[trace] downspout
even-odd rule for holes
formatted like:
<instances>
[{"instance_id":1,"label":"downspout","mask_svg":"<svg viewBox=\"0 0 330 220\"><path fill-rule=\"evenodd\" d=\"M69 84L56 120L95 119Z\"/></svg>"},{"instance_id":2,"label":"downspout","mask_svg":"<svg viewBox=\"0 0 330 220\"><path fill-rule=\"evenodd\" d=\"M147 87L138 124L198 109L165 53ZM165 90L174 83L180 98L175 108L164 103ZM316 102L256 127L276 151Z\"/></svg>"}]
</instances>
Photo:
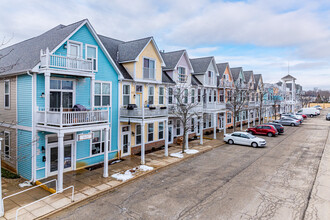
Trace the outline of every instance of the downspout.
<instances>
[{"instance_id":1,"label":"downspout","mask_svg":"<svg viewBox=\"0 0 330 220\"><path fill-rule=\"evenodd\" d=\"M119 77L118 84L118 108L117 106L118 110L117 129L118 142L117 140L117 158L119 159L121 158L120 151L121 145L120 147L119 141L121 144L120 133L120 97L121 99L120 94L120 88L122 81L121 77L119 75L118 79Z\"/></svg>"}]
</instances>

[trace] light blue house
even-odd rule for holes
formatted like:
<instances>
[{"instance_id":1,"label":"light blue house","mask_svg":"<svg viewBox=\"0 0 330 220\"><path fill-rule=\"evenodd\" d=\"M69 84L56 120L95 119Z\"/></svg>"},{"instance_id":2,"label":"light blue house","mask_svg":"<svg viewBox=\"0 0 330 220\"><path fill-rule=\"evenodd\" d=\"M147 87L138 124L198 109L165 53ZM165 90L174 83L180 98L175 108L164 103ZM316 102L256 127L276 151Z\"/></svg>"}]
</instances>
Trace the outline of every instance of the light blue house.
<instances>
[{"instance_id":1,"label":"light blue house","mask_svg":"<svg viewBox=\"0 0 330 220\"><path fill-rule=\"evenodd\" d=\"M8 108L1 109L1 119L4 120L16 114L16 122L11 126L7 126L10 122L4 123L11 136L8 140L16 139L16 143L9 144L7 162L24 178L34 181L57 175L59 192L63 189L63 172L79 169L105 162L104 171L104 177L108 176L108 161L118 157L118 100L119 94L118 81L122 76L88 20L84 20L68 25L59 25L41 35L11 46L0 51L0 55L10 51L9 55L0 61L0 67L7 69L0 75L3 89L10 92L8 100L12 105Z\"/></svg>"}]
</instances>

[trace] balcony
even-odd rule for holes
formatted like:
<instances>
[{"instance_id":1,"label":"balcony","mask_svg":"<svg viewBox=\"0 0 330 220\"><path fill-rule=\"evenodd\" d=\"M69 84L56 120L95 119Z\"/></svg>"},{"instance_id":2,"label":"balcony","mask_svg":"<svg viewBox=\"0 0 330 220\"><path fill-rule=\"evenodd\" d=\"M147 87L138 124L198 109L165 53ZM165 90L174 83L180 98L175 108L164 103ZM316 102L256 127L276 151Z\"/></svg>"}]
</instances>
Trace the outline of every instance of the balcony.
<instances>
[{"instance_id":1,"label":"balcony","mask_svg":"<svg viewBox=\"0 0 330 220\"><path fill-rule=\"evenodd\" d=\"M220 81L220 87L230 88L233 87L233 82L227 81Z\"/></svg>"},{"instance_id":2,"label":"balcony","mask_svg":"<svg viewBox=\"0 0 330 220\"><path fill-rule=\"evenodd\" d=\"M203 105L197 105L192 107L191 106L190 112L191 114L195 113L196 114L202 113L203 111ZM175 105L173 105L169 106L168 114L169 113L171 115L175 115L176 111L177 113L178 111L177 109L179 108Z\"/></svg>"},{"instance_id":3,"label":"balcony","mask_svg":"<svg viewBox=\"0 0 330 220\"><path fill-rule=\"evenodd\" d=\"M36 119L37 117L37 123L47 126L58 127L69 127L74 126L85 125L105 123L109 123L109 108L94 108L93 110L79 111L72 111L72 109L64 109L62 108L45 111L45 109L40 108L37 112Z\"/></svg>"},{"instance_id":4,"label":"balcony","mask_svg":"<svg viewBox=\"0 0 330 220\"><path fill-rule=\"evenodd\" d=\"M226 107L225 103L212 102L210 103L208 102L203 104L204 111L215 111L222 110L226 109Z\"/></svg>"},{"instance_id":5,"label":"balcony","mask_svg":"<svg viewBox=\"0 0 330 220\"><path fill-rule=\"evenodd\" d=\"M90 60L85 59L81 58L76 58L65 56L57 55L49 53L49 51L47 47L45 54L41 49L40 59L41 63L40 68L43 69L53 68L62 70L79 71L83 72L92 73L93 71L93 62Z\"/></svg>"},{"instance_id":6,"label":"balcony","mask_svg":"<svg viewBox=\"0 0 330 220\"><path fill-rule=\"evenodd\" d=\"M144 112L142 108L132 108L122 107L120 110L120 116L123 117L142 118L142 117L146 118L157 117L163 117L168 115L168 111L167 107L161 106L156 106L154 107L144 108Z\"/></svg>"}]
</instances>

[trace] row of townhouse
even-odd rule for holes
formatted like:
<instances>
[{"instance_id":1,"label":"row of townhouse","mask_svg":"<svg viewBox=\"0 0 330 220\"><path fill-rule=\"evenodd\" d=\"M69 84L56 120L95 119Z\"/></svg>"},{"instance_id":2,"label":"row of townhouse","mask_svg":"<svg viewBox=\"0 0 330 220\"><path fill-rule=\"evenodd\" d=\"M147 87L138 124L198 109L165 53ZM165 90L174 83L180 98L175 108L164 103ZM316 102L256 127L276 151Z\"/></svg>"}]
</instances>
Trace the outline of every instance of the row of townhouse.
<instances>
[{"instance_id":1,"label":"row of townhouse","mask_svg":"<svg viewBox=\"0 0 330 220\"><path fill-rule=\"evenodd\" d=\"M183 126L176 113L178 100L175 95L183 84L185 97L182 103L194 103L193 111L197 114L189 121L189 137L198 137L203 144L203 133L213 133L215 139L218 131L244 124L249 124L264 116L263 112L258 110L260 101L265 99L260 95L264 88L262 75L238 68L231 68L228 63L216 63L214 56L190 59L186 50L167 52L159 50L153 36L131 41L123 41L97 34L87 19L69 25L59 25L41 35L13 45L1 50L0 69L0 90L4 97L4 101L0 103L0 125L4 140L2 153L4 166L29 180L34 181L57 175L59 192L63 186L63 173L104 163L103 177L108 177L108 161L134 154L141 154L141 163L145 164L145 152L154 148L165 147L165 156L168 156L168 145L176 142L183 134ZM234 91L239 86L241 91L248 91L248 102L234 121L234 114L228 107L232 103ZM266 106L270 115L270 105Z\"/></svg>"}]
</instances>

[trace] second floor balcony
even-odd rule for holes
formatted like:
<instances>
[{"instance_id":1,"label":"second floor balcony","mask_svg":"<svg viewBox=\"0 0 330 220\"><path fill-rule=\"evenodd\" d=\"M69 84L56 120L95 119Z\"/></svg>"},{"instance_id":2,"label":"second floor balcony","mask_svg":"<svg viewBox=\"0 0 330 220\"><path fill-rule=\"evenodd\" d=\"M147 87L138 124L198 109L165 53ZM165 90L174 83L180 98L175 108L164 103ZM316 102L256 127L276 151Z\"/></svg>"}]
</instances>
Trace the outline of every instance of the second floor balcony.
<instances>
[{"instance_id":1,"label":"second floor balcony","mask_svg":"<svg viewBox=\"0 0 330 220\"><path fill-rule=\"evenodd\" d=\"M190 108L188 105L189 110L187 111L191 114L199 114L203 112L203 106L202 104L198 104L196 105L190 105ZM170 105L169 108L168 113L171 115L175 115L179 114L180 110L180 107L174 104L175 105Z\"/></svg>"},{"instance_id":2,"label":"second floor balcony","mask_svg":"<svg viewBox=\"0 0 330 220\"><path fill-rule=\"evenodd\" d=\"M130 104L127 106L121 107L120 110L120 117L125 117L140 118L145 117L143 118L162 117L168 116L168 108L165 106L154 106L144 107L143 109L138 107L134 104Z\"/></svg>"},{"instance_id":3,"label":"second floor balcony","mask_svg":"<svg viewBox=\"0 0 330 220\"><path fill-rule=\"evenodd\" d=\"M227 107L226 106L224 102L205 102L207 103L203 103L203 107L205 111L214 111L223 110Z\"/></svg>"}]
</instances>

